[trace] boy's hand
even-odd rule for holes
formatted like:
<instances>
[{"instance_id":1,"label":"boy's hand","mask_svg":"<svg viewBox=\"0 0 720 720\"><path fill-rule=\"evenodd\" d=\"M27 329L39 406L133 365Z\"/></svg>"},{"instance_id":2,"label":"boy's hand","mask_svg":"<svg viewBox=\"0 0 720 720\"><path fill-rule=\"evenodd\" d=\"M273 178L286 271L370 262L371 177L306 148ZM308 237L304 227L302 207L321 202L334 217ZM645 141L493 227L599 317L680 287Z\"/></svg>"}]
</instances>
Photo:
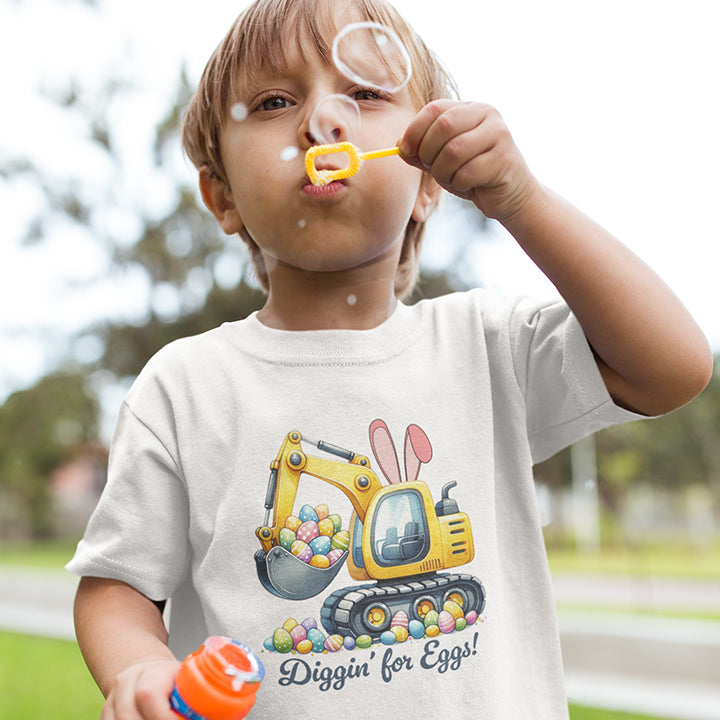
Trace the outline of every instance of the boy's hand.
<instances>
[{"instance_id":1,"label":"boy's hand","mask_svg":"<svg viewBox=\"0 0 720 720\"><path fill-rule=\"evenodd\" d=\"M408 127L400 143L401 155L406 162L428 172L445 189L462 198L471 200L487 217L507 221L521 211L541 187L529 170L499 113L493 107L479 103L459 102L445 99L431 102L422 109Z\"/></svg>"},{"instance_id":2,"label":"boy's hand","mask_svg":"<svg viewBox=\"0 0 720 720\"><path fill-rule=\"evenodd\" d=\"M169 702L180 663L163 657L159 657L145 660L129 667L118 675L102 709L100 720L178 720L178 716L171 710Z\"/></svg>"}]
</instances>

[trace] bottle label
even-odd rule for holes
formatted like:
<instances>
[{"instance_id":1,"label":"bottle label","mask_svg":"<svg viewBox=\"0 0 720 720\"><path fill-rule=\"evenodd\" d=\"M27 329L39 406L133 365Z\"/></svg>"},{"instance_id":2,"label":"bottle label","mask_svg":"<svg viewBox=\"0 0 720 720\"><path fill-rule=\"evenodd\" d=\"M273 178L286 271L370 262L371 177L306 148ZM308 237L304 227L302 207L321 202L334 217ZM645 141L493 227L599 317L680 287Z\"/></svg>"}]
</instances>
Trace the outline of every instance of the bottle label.
<instances>
[{"instance_id":1,"label":"bottle label","mask_svg":"<svg viewBox=\"0 0 720 720\"><path fill-rule=\"evenodd\" d=\"M191 708L187 704L180 695L176 687L174 688L170 700L171 708L180 716L189 720L205 720L207 719L197 713Z\"/></svg>"}]
</instances>

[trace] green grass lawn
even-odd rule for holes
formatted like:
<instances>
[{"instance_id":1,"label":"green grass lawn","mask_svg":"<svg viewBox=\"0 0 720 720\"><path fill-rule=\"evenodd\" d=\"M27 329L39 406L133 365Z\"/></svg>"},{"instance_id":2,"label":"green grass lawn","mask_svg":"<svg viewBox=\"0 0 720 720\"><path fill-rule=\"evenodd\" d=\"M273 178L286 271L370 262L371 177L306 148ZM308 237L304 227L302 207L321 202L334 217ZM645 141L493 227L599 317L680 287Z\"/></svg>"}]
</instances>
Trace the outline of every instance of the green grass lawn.
<instances>
[{"instance_id":1,"label":"green grass lawn","mask_svg":"<svg viewBox=\"0 0 720 720\"><path fill-rule=\"evenodd\" d=\"M85 666L77 646L71 642L32 637L0 632L0 720L96 720L99 716L103 700ZM571 720L654 720L650 717L570 705Z\"/></svg>"}]
</instances>

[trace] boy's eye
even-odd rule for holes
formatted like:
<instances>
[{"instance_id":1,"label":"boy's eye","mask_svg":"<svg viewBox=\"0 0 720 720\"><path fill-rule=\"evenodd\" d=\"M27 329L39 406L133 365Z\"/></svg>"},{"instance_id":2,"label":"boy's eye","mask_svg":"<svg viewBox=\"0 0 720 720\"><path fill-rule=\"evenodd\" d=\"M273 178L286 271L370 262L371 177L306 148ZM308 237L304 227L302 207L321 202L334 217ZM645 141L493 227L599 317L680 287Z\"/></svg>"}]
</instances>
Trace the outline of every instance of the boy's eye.
<instances>
[{"instance_id":1,"label":"boy's eye","mask_svg":"<svg viewBox=\"0 0 720 720\"><path fill-rule=\"evenodd\" d=\"M369 89L356 90L353 96L355 100L378 100L382 98L379 93L373 90Z\"/></svg>"},{"instance_id":2,"label":"boy's eye","mask_svg":"<svg viewBox=\"0 0 720 720\"><path fill-rule=\"evenodd\" d=\"M266 111L270 111L283 109L290 106L289 101L282 97L278 96L274 96L263 99L259 104L259 108Z\"/></svg>"}]
</instances>

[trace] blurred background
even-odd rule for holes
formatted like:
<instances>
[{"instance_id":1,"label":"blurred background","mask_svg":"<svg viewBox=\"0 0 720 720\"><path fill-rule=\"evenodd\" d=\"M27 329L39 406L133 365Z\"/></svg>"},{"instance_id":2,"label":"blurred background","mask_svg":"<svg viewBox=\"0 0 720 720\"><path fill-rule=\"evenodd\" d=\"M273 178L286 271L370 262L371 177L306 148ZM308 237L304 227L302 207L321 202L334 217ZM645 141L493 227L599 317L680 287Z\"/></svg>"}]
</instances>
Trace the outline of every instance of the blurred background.
<instances>
[{"instance_id":1,"label":"blurred background","mask_svg":"<svg viewBox=\"0 0 720 720\"><path fill-rule=\"evenodd\" d=\"M247 1L209 0L187 6L164 0L0 0L0 56L4 102L0 125L0 565L0 720L37 717L49 699L55 718L97 717L100 701L72 642L71 606L74 581L62 572L104 485L108 447L118 407L135 375L154 352L171 340L242 317L262 305L241 240L222 235L198 198L195 171L181 153L177 130L182 111L210 54ZM536 175L622 239L663 277L697 318L716 352L720 351L719 227L720 163L717 20L707 0L608 2L489 0L485 2L396 0L395 4L438 54L458 81L463 98L485 101L498 107ZM573 719L615 717L720 718L720 379L716 378L696 402L662 419L607 430L537 467L537 486L560 617ZM422 281L414 300L476 285L504 294L554 294L554 290L502 228L459 200L446 197L427 234ZM57 692L38 697L24 671L41 659L73 675L59 675Z\"/></svg>"}]
</instances>

